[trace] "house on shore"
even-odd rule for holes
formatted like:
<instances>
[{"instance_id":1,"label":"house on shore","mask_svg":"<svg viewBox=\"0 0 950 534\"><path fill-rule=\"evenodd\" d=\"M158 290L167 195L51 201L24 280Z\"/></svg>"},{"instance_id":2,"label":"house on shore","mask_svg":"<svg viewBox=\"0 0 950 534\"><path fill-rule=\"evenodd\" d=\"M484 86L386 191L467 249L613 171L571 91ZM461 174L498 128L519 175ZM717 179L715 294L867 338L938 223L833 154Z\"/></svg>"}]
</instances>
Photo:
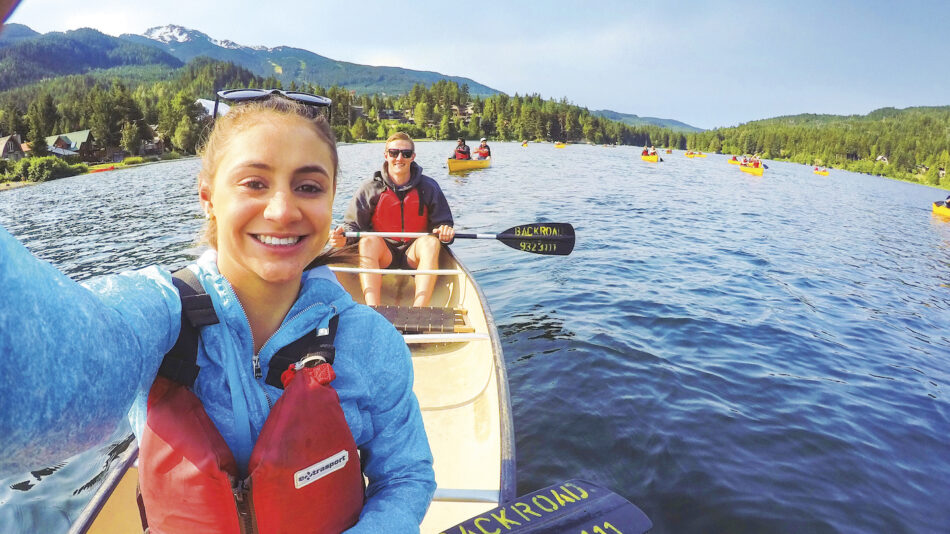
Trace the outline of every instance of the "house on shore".
<instances>
[{"instance_id":1,"label":"house on shore","mask_svg":"<svg viewBox=\"0 0 950 534\"><path fill-rule=\"evenodd\" d=\"M0 138L0 159L8 159L15 162L26 156L22 148L22 140L18 134L12 134L12 135Z\"/></svg>"},{"instance_id":2,"label":"house on shore","mask_svg":"<svg viewBox=\"0 0 950 534\"><path fill-rule=\"evenodd\" d=\"M46 143L49 148L50 153L60 157L64 157L78 154L81 160L86 161L93 161L96 157L95 140L89 129L50 136L46 137Z\"/></svg>"}]
</instances>

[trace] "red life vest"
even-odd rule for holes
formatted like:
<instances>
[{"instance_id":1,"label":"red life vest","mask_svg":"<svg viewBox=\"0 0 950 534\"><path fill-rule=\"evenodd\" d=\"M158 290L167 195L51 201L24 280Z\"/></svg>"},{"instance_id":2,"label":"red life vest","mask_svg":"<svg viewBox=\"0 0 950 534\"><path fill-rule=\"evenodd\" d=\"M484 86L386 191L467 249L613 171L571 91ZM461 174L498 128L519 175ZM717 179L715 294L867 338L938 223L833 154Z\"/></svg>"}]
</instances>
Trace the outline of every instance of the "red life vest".
<instances>
[{"instance_id":1,"label":"red life vest","mask_svg":"<svg viewBox=\"0 0 950 534\"><path fill-rule=\"evenodd\" d=\"M198 532L214 534L316 532L340 532L357 523L364 499L363 482L357 449L334 389L328 384L336 377L329 362L312 367L290 368L280 378L286 389L272 408L253 449L248 466L249 477L241 481L233 455L197 397L187 386L163 376L156 378L148 396L146 426L141 441L139 461L140 488L149 530L153 534ZM332 361L332 344L328 352L307 357L311 362ZM274 355L274 360L288 361L281 353L299 343L295 342ZM185 302L183 297L183 330L187 329ZM268 380L276 369L273 360Z\"/></svg>"},{"instance_id":2,"label":"red life vest","mask_svg":"<svg viewBox=\"0 0 950 534\"><path fill-rule=\"evenodd\" d=\"M379 197L371 220L374 231L381 232L426 232L430 230L429 226L428 210L421 198L418 187L414 187L406 192L401 200L397 193L387 187ZM399 238L400 241L409 242L413 238Z\"/></svg>"},{"instance_id":3,"label":"red life vest","mask_svg":"<svg viewBox=\"0 0 950 534\"><path fill-rule=\"evenodd\" d=\"M470 159L470 155L469 152L458 149L456 149L455 154L455 159L462 160L466 160Z\"/></svg>"},{"instance_id":4,"label":"red life vest","mask_svg":"<svg viewBox=\"0 0 950 534\"><path fill-rule=\"evenodd\" d=\"M486 158L490 156L490 149L487 147L479 147L477 150L479 155L483 158Z\"/></svg>"}]
</instances>

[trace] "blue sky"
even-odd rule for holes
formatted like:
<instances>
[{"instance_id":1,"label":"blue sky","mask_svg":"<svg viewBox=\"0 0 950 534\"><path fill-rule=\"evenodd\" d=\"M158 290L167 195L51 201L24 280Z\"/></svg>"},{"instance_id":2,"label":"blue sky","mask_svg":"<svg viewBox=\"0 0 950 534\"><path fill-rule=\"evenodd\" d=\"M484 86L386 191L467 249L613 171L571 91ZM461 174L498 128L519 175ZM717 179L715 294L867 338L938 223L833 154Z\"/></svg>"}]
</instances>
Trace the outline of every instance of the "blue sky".
<instances>
[{"instance_id":1,"label":"blue sky","mask_svg":"<svg viewBox=\"0 0 950 534\"><path fill-rule=\"evenodd\" d=\"M7 21L25 24L42 33L90 26L108 34L141 33L153 26L175 24L202 31L213 38L251 46L295 46L338 60L375 65L389 65L468 77L509 94L539 93L546 98L563 98L583 107L675 119L703 128L733 125L751 120L798 113L863 114L884 106L950 105L950 1L885 1L672 1L662 2L549 0L545 2L512 1L448 2L444 0L384 1L232 0L228 2L89 0L76 5L58 0L23 0Z\"/></svg>"}]
</instances>

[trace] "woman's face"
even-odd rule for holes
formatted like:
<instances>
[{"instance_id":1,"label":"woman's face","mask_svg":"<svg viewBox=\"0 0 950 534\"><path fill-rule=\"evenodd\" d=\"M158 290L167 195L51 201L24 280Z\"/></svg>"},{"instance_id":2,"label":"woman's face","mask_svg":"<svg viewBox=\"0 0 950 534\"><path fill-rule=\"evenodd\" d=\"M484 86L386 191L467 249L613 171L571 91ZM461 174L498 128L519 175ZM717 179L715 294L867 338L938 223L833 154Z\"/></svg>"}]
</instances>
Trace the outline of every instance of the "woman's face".
<instances>
[{"instance_id":1,"label":"woman's face","mask_svg":"<svg viewBox=\"0 0 950 534\"><path fill-rule=\"evenodd\" d=\"M304 267L319 254L326 244L332 216L334 166L330 147L302 117L264 113L253 123L237 134L223 150L212 184L201 184L200 195L206 209L216 219L218 262L219 271L236 287L246 283L298 283Z\"/></svg>"}]
</instances>

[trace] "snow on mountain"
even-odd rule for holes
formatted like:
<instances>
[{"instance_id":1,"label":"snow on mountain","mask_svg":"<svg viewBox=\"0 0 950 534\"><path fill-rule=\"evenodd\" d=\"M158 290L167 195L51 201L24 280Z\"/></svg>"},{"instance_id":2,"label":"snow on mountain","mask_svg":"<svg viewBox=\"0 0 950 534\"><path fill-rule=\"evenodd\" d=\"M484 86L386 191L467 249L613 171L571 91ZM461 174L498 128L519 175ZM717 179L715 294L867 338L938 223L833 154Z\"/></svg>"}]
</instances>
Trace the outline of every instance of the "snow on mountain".
<instances>
[{"instance_id":1,"label":"snow on mountain","mask_svg":"<svg viewBox=\"0 0 950 534\"><path fill-rule=\"evenodd\" d=\"M222 48L238 50L251 48L257 50L268 51L268 47L249 47L242 45L230 40L217 40L199 31L176 25L165 25L167 26L154 27L147 30L143 35L147 38L166 44L182 43L203 41Z\"/></svg>"},{"instance_id":2,"label":"snow on mountain","mask_svg":"<svg viewBox=\"0 0 950 534\"><path fill-rule=\"evenodd\" d=\"M187 42L193 40L193 33L201 33L176 25L165 25L167 26L154 27L147 30L143 36L166 44L176 42Z\"/></svg>"}]
</instances>

